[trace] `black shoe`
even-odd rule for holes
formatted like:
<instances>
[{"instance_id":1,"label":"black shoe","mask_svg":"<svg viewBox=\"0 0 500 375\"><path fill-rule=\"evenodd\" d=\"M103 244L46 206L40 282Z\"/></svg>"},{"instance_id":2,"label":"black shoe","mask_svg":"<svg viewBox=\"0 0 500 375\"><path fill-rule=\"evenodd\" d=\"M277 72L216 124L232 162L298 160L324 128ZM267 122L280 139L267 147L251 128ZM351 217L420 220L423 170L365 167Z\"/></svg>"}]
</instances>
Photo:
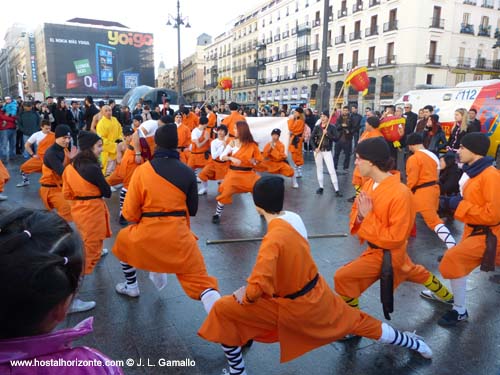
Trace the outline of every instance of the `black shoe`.
<instances>
[{"instance_id":1,"label":"black shoe","mask_svg":"<svg viewBox=\"0 0 500 375\"><path fill-rule=\"evenodd\" d=\"M442 255L441 255L437 257L437 261L440 262L441 262L444 256Z\"/></svg>"},{"instance_id":2,"label":"black shoe","mask_svg":"<svg viewBox=\"0 0 500 375\"><path fill-rule=\"evenodd\" d=\"M343 197L343 195L340 191L336 191L335 193L336 197Z\"/></svg>"},{"instance_id":3,"label":"black shoe","mask_svg":"<svg viewBox=\"0 0 500 375\"><path fill-rule=\"evenodd\" d=\"M220 215L216 215L218 214L214 215L213 215L212 219L212 223L217 224L221 223L220 222Z\"/></svg>"},{"instance_id":4,"label":"black shoe","mask_svg":"<svg viewBox=\"0 0 500 375\"><path fill-rule=\"evenodd\" d=\"M460 314L455 310L450 310L438 320L438 325L446 327L455 326L460 322L467 321L468 319L468 314L466 310L464 314Z\"/></svg>"},{"instance_id":5,"label":"black shoe","mask_svg":"<svg viewBox=\"0 0 500 375\"><path fill-rule=\"evenodd\" d=\"M338 341L343 342L355 339L360 339L358 338L362 337L354 334L348 334L343 337L337 340Z\"/></svg>"},{"instance_id":6,"label":"black shoe","mask_svg":"<svg viewBox=\"0 0 500 375\"><path fill-rule=\"evenodd\" d=\"M248 340L245 344L241 346L242 351L248 351L251 347L253 344L253 339Z\"/></svg>"},{"instance_id":7,"label":"black shoe","mask_svg":"<svg viewBox=\"0 0 500 375\"><path fill-rule=\"evenodd\" d=\"M323 188L319 188L316 190L316 194L322 195L323 193L324 188L323 190Z\"/></svg>"},{"instance_id":8,"label":"black shoe","mask_svg":"<svg viewBox=\"0 0 500 375\"><path fill-rule=\"evenodd\" d=\"M119 220L119 224L122 226L126 226L128 225L128 221L122 216L124 215L120 215Z\"/></svg>"},{"instance_id":9,"label":"black shoe","mask_svg":"<svg viewBox=\"0 0 500 375\"><path fill-rule=\"evenodd\" d=\"M353 196L353 197L347 199L348 202L353 203L355 201L356 197L357 196Z\"/></svg>"}]
</instances>

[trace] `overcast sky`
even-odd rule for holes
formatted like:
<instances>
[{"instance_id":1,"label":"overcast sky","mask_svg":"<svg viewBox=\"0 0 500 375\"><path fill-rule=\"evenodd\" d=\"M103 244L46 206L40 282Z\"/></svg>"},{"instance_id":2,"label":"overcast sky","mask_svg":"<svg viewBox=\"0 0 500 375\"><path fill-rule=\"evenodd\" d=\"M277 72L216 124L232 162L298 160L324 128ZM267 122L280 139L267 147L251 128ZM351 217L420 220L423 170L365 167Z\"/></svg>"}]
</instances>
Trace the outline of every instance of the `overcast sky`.
<instances>
[{"instance_id":1,"label":"overcast sky","mask_svg":"<svg viewBox=\"0 0 500 375\"><path fill-rule=\"evenodd\" d=\"M166 26L169 13L175 17L177 0L124 1L90 0L71 2L43 2L31 0L25 0L18 6L11 2L3 4L4 11L0 12L0 47L3 47L5 33L9 26L16 22L25 24L33 28L44 22L62 22L76 17L97 19L120 22L134 31L154 33L155 43L155 68L159 63L161 57L168 68L177 64L177 30L170 26ZM185 58L195 51L196 37L202 33L206 33L214 37L231 27L229 21L264 1L251 0L241 3L230 0L212 0L208 1L194 0L180 0L181 14L185 17L189 17L190 29L181 27L181 58Z\"/></svg>"}]
</instances>

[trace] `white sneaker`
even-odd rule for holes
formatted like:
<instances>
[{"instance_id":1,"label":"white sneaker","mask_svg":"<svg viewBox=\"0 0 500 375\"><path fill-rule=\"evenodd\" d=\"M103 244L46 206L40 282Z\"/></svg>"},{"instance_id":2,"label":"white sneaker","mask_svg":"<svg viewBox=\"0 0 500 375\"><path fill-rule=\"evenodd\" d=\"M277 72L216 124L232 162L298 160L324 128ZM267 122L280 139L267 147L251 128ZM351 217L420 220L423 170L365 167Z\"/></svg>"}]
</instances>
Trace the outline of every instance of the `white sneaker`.
<instances>
[{"instance_id":1,"label":"white sneaker","mask_svg":"<svg viewBox=\"0 0 500 375\"><path fill-rule=\"evenodd\" d=\"M292 186L294 189L298 189L299 187L298 183L296 182L294 182Z\"/></svg>"},{"instance_id":2,"label":"white sneaker","mask_svg":"<svg viewBox=\"0 0 500 375\"><path fill-rule=\"evenodd\" d=\"M421 336L419 336L414 332L407 332L409 331L403 333L417 341L419 345L418 349L416 349L422 356L423 357L427 359L431 359L433 355L433 353L430 347L426 344Z\"/></svg>"},{"instance_id":3,"label":"white sneaker","mask_svg":"<svg viewBox=\"0 0 500 375\"><path fill-rule=\"evenodd\" d=\"M8 197L2 194L0 194L0 201L4 201L8 199Z\"/></svg>"},{"instance_id":4,"label":"white sneaker","mask_svg":"<svg viewBox=\"0 0 500 375\"><path fill-rule=\"evenodd\" d=\"M30 184L29 180L26 180L21 182L17 184L16 183L16 187L24 187L29 185Z\"/></svg>"},{"instance_id":5,"label":"white sneaker","mask_svg":"<svg viewBox=\"0 0 500 375\"><path fill-rule=\"evenodd\" d=\"M82 312L87 311L93 309L96 305L95 301L83 301L77 298L75 298L72 303L68 311L68 314Z\"/></svg>"},{"instance_id":6,"label":"white sneaker","mask_svg":"<svg viewBox=\"0 0 500 375\"><path fill-rule=\"evenodd\" d=\"M116 292L120 294L126 295L130 297L137 297L140 295L140 291L138 286L134 287L130 287L126 282L121 282L123 283L118 283L115 288Z\"/></svg>"},{"instance_id":7,"label":"white sneaker","mask_svg":"<svg viewBox=\"0 0 500 375\"><path fill-rule=\"evenodd\" d=\"M111 192L115 192L118 190L113 186L110 187Z\"/></svg>"},{"instance_id":8,"label":"white sneaker","mask_svg":"<svg viewBox=\"0 0 500 375\"><path fill-rule=\"evenodd\" d=\"M202 183L202 181L198 176L197 179L197 183Z\"/></svg>"},{"instance_id":9,"label":"white sneaker","mask_svg":"<svg viewBox=\"0 0 500 375\"><path fill-rule=\"evenodd\" d=\"M420 296L423 298L431 300L436 301L449 305L453 305L454 301L453 297L451 300L447 301L444 300L439 297L431 291L427 289L420 291Z\"/></svg>"},{"instance_id":10,"label":"white sneaker","mask_svg":"<svg viewBox=\"0 0 500 375\"><path fill-rule=\"evenodd\" d=\"M107 248L103 248L101 252L101 257L108 255L109 251Z\"/></svg>"},{"instance_id":11,"label":"white sneaker","mask_svg":"<svg viewBox=\"0 0 500 375\"><path fill-rule=\"evenodd\" d=\"M198 190L198 195L206 195L207 193L207 189L205 188L200 188L200 190Z\"/></svg>"}]
</instances>

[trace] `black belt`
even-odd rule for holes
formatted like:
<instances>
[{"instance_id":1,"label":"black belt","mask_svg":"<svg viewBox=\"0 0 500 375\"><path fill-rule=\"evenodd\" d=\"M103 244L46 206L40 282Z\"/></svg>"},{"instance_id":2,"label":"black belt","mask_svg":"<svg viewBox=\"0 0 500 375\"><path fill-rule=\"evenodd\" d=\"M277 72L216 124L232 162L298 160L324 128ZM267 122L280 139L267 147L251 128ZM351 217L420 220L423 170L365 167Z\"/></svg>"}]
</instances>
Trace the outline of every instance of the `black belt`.
<instances>
[{"instance_id":1,"label":"black belt","mask_svg":"<svg viewBox=\"0 0 500 375\"><path fill-rule=\"evenodd\" d=\"M310 291L315 287L317 283L319 278L319 274L316 274L314 278L305 285L302 289L295 293L284 296L284 298L291 299L293 300L306 294Z\"/></svg>"},{"instance_id":2,"label":"black belt","mask_svg":"<svg viewBox=\"0 0 500 375\"><path fill-rule=\"evenodd\" d=\"M205 151L201 152L191 152L191 154L204 154L207 152Z\"/></svg>"},{"instance_id":3,"label":"black belt","mask_svg":"<svg viewBox=\"0 0 500 375\"><path fill-rule=\"evenodd\" d=\"M170 212L146 212L142 213L141 217L185 217L186 215L186 211L172 211Z\"/></svg>"},{"instance_id":4,"label":"black belt","mask_svg":"<svg viewBox=\"0 0 500 375\"><path fill-rule=\"evenodd\" d=\"M215 162L225 164L223 163L227 163L227 161L222 161L217 159L213 159Z\"/></svg>"},{"instance_id":5,"label":"black belt","mask_svg":"<svg viewBox=\"0 0 500 375\"><path fill-rule=\"evenodd\" d=\"M49 188L54 187L58 187L58 185L48 184L41 184L42 187L45 187Z\"/></svg>"},{"instance_id":6,"label":"black belt","mask_svg":"<svg viewBox=\"0 0 500 375\"><path fill-rule=\"evenodd\" d=\"M100 199L103 197L101 196L80 196L78 197L74 197L74 200L80 200L84 201L87 200Z\"/></svg>"},{"instance_id":7,"label":"black belt","mask_svg":"<svg viewBox=\"0 0 500 375\"><path fill-rule=\"evenodd\" d=\"M178 147L178 149L182 152L189 147Z\"/></svg>"},{"instance_id":8,"label":"black belt","mask_svg":"<svg viewBox=\"0 0 500 375\"><path fill-rule=\"evenodd\" d=\"M481 263L480 270L487 272L491 271L495 271L496 256L497 242L497 237L493 233L491 229L493 227L500 225L500 223L492 226L480 225L474 225L466 224L473 229L470 236L486 235L485 242L485 251L484 251Z\"/></svg>"},{"instance_id":9,"label":"black belt","mask_svg":"<svg viewBox=\"0 0 500 375\"><path fill-rule=\"evenodd\" d=\"M416 190L427 187L436 185L439 183L436 181L429 181L431 182L422 183L424 184L417 185L412 188L411 189L412 193L415 193L416 191Z\"/></svg>"},{"instance_id":10,"label":"black belt","mask_svg":"<svg viewBox=\"0 0 500 375\"><path fill-rule=\"evenodd\" d=\"M253 169L254 168L248 167L242 167L230 165L232 166L228 167L232 170L241 171L252 171Z\"/></svg>"},{"instance_id":11,"label":"black belt","mask_svg":"<svg viewBox=\"0 0 500 375\"><path fill-rule=\"evenodd\" d=\"M381 248L374 244L370 242L367 243L371 248L383 250L383 258L381 270L380 281L380 297L383 308L384 315L387 320L391 320L390 313L394 312L394 299L393 295L394 277L392 263L392 256L390 250Z\"/></svg>"}]
</instances>

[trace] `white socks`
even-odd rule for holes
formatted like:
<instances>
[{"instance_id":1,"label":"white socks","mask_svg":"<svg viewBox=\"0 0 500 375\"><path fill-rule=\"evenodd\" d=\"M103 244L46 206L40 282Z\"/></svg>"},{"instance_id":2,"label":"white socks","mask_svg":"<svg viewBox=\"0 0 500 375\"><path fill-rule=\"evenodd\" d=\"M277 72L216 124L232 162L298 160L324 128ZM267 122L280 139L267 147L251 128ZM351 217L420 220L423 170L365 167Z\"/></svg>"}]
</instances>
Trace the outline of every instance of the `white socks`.
<instances>
[{"instance_id":1,"label":"white socks","mask_svg":"<svg viewBox=\"0 0 500 375\"><path fill-rule=\"evenodd\" d=\"M448 228L442 223L435 226L434 230L435 232L438 236L445 244L448 250L449 249L455 246L456 242L454 238L451 234Z\"/></svg>"},{"instance_id":2,"label":"white socks","mask_svg":"<svg viewBox=\"0 0 500 375\"><path fill-rule=\"evenodd\" d=\"M222 298L220 294L217 290L210 288L202 292L200 296L202 302L207 314L209 313L212 308L213 304L219 299Z\"/></svg>"},{"instance_id":3,"label":"white socks","mask_svg":"<svg viewBox=\"0 0 500 375\"><path fill-rule=\"evenodd\" d=\"M463 278L450 279L451 288L454 295L454 299L453 310L455 310L460 314L464 314L466 311L465 303L466 297L466 285L467 277L461 277Z\"/></svg>"}]
</instances>

